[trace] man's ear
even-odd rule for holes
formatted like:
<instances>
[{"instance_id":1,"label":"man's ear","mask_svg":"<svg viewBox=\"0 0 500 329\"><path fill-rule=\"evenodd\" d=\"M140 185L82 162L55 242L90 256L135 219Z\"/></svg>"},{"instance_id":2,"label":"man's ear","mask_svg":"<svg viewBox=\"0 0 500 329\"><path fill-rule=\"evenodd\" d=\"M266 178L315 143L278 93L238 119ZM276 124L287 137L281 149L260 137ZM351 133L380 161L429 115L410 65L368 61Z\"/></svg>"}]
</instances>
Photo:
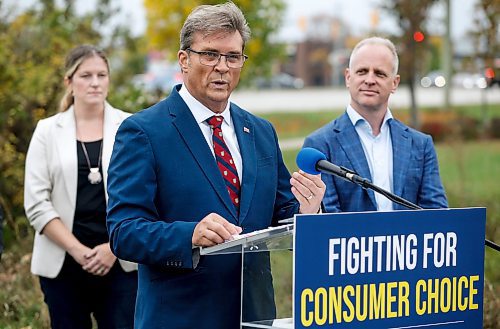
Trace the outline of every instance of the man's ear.
<instances>
[{"instance_id":1,"label":"man's ear","mask_svg":"<svg viewBox=\"0 0 500 329\"><path fill-rule=\"evenodd\" d=\"M345 82L346 87L349 88L350 72L349 68L346 68L344 72Z\"/></svg>"},{"instance_id":2,"label":"man's ear","mask_svg":"<svg viewBox=\"0 0 500 329\"><path fill-rule=\"evenodd\" d=\"M391 93L394 93L398 87L400 82L400 75L396 75L393 80L393 89L392 87Z\"/></svg>"},{"instance_id":3,"label":"man's ear","mask_svg":"<svg viewBox=\"0 0 500 329\"><path fill-rule=\"evenodd\" d=\"M183 73L187 73L187 72L189 68L189 57L187 52L183 50L179 50L178 53L178 62L180 66L182 74Z\"/></svg>"}]
</instances>

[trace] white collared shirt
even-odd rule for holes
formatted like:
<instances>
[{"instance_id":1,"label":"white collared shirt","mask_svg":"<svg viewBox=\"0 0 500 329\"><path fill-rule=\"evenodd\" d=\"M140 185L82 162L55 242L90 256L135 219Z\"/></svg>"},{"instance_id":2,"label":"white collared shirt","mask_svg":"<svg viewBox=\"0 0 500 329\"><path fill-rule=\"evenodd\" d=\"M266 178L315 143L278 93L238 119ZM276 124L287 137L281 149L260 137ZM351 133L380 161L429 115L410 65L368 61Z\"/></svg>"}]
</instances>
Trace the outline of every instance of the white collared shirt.
<instances>
[{"instance_id":1,"label":"white collared shirt","mask_svg":"<svg viewBox=\"0 0 500 329\"><path fill-rule=\"evenodd\" d=\"M360 138L364 153L368 163L373 184L387 191L393 192L393 156L392 141L388 122L393 118L392 114L388 108L379 133L374 137L370 124L349 105L347 108L347 113L356 130L357 133ZM375 192L375 197L377 205L377 210L382 211L389 211L393 210L393 202L388 199L379 193Z\"/></svg>"},{"instance_id":2,"label":"white collared shirt","mask_svg":"<svg viewBox=\"0 0 500 329\"><path fill-rule=\"evenodd\" d=\"M215 160L215 156L212 139L212 130L206 120L216 114L209 109L191 95L185 86L182 84L179 94L190 109L204 136L206 141L210 148ZM230 103L229 100L223 112L217 115L222 116L224 120L221 127L224 140L232 156L235 163L240 181L242 180L242 159L233 123L231 119Z\"/></svg>"}]
</instances>

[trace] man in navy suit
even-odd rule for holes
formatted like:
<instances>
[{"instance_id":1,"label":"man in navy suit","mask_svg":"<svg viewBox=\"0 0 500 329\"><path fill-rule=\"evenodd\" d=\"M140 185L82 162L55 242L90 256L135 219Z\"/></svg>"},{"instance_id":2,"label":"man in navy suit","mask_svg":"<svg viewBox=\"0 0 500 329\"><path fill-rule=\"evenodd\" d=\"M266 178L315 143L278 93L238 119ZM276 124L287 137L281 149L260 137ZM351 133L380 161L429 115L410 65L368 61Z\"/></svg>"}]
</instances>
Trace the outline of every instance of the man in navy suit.
<instances>
[{"instance_id":1,"label":"man in navy suit","mask_svg":"<svg viewBox=\"0 0 500 329\"><path fill-rule=\"evenodd\" d=\"M181 31L181 42L178 59L184 83L175 87L169 97L124 121L117 134L108 173L108 228L112 250L118 257L139 263L139 284L135 316L135 328L205 328L234 329L240 327L241 255L200 256L198 247L215 245L231 239L233 234L246 233L277 225L279 220L291 217L297 213L318 213L325 190L321 177L297 172L290 175L283 162L275 131L270 123L251 114L228 100L237 83L246 58L243 52L251 32L242 13L232 2L221 5L199 6L187 18ZM261 279L256 289L252 309L244 309L244 319L272 319L275 315L272 282L268 254L257 257L250 257ZM224 140L223 151L213 145L213 133ZM206 121L215 115L222 124L220 131ZM228 154L226 167L220 171L219 158ZM231 178L229 187L225 175L235 173Z\"/></svg>"},{"instance_id":2,"label":"man in navy suit","mask_svg":"<svg viewBox=\"0 0 500 329\"><path fill-rule=\"evenodd\" d=\"M345 83L350 92L351 100L346 112L341 116L308 136L304 143L304 147L312 147L324 153L330 162L354 170L357 174L370 180L376 185L426 209L437 208L446 208L448 204L440 178L436 153L431 137L408 127L394 118L388 107L389 96L396 91L400 81L398 70L398 55L392 42L384 38L372 37L363 40L356 45L350 57L349 67L345 71ZM393 203L385 197L334 176L325 175L322 177L327 187L324 201L327 212L384 211L407 208Z\"/></svg>"}]
</instances>

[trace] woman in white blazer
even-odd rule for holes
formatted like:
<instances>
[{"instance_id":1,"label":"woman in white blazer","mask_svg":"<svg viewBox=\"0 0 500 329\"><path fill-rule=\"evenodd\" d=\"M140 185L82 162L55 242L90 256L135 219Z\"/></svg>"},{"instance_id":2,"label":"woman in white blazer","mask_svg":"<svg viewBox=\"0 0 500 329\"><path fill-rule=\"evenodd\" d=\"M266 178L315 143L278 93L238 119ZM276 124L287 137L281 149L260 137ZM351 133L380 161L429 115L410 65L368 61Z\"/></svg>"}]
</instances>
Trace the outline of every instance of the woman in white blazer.
<instances>
[{"instance_id":1,"label":"woman in white blazer","mask_svg":"<svg viewBox=\"0 0 500 329\"><path fill-rule=\"evenodd\" d=\"M36 231L31 266L32 272L40 277L40 283L50 315L52 328L92 328L91 314L95 319L99 328L133 328L133 319L137 286L136 264L117 260L110 250L106 224L106 190L107 172L116 132L121 122L130 114L114 108L106 102L109 84L109 63L103 52L94 46L84 45L75 48L67 55L65 79L66 92L61 102L60 113L39 121L32 137L26 159L24 202L27 218Z\"/></svg>"}]
</instances>

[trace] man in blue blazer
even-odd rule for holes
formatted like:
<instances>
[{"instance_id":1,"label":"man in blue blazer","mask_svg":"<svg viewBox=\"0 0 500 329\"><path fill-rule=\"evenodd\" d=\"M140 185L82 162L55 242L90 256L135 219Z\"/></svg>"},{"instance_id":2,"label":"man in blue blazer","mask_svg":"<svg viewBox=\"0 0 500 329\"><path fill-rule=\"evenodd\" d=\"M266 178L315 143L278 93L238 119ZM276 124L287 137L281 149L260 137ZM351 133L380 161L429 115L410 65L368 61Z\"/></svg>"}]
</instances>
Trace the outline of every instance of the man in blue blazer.
<instances>
[{"instance_id":1,"label":"man in blue blazer","mask_svg":"<svg viewBox=\"0 0 500 329\"><path fill-rule=\"evenodd\" d=\"M349 65L345 72L345 81L352 100L343 115L308 136L304 143L304 147L312 147L324 153L330 162L353 170L359 175L368 179L376 185L426 209L447 207L447 199L440 179L437 158L431 137L408 127L394 118L388 107L389 96L397 89L400 79L398 73L398 56L394 45L387 39L373 37L360 41L351 54ZM327 212L346 212L403 209L408 209L393 203L385 197L340 178L328 175L322 175L327 188L324 201Z\"/></svg>"},{"instance_id":2,"label":"man in blue blazer","mask_svg":"<svg viewBox=\"0 0 500 329\"><path fill-rule=\"evenodd\" d=\"M283 162L275 131L270 123L247 112L229 101L229 96L238 83L241 69L247 57L242 53L251 33L242 12L231 2L222 5L199 6L189 15L181 31L181 45L178 57L184 83L175 87L169 97L155 105L130 117L119 128L108 173L108 228L112 250L118 257L139 263L139 284L135 316L135 328L235 329L240 327L241 297L241 255L200 256L198 247L215 245L231 239L234 234L250 232L278 224L278 220L291 217L297 213L318 213L325 189L321 177L297 172L290 175ZM275 315L271 272L268 254L249 257L253 264L245 263L259 275L258 283L252 290L252 308L243 310L243 320L272 319ZM215 115L222 125L219 131L213 123L206 123ZM231 172L236 174L228 181L225 177ZM218 161L229 153L224 163ZM219 137L217 147L212 141Z\"/></svg>"}]
</instances>

